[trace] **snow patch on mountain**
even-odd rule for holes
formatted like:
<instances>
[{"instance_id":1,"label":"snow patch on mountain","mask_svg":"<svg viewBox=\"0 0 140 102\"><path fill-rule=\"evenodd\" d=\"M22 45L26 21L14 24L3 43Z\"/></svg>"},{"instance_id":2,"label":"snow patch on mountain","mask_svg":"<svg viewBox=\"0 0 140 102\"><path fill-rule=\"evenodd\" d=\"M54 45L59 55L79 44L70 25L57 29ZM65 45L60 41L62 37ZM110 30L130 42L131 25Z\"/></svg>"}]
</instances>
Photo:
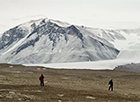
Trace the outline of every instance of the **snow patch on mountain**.
<instances>
[{"instance_id":1,"label":"snow patch on mountain","mask_svg":"<svg viewBox=\"0 0 140 102\"><path fill-rule=\"evenodd\" d=\"M66 22L62 22L58 20L56 20L50 19L51 22L56 24L62 27L66 27L70 26L70 24Z\"/></svg>"}]
</instances>

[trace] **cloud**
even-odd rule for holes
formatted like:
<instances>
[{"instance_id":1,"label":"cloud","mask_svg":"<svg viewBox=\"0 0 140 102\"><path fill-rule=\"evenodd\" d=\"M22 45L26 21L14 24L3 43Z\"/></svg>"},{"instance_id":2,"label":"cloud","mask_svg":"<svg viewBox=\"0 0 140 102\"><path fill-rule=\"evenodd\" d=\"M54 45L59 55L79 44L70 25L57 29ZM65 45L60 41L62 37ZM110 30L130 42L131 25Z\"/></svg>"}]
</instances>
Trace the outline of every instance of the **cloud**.
<instances>
[{"instance_id":1,"label":"cloud","mask_svg":"<svg viewBox=\"0 0 140 102\"><path fill-rule=\"evenodd\" d=\"M107 23L105 25L105 22L112 22L118 22L116 26L116 27L121 25L121 22L140 22L140 13L139 15L140 7L140 1L138 0L0 0L0 11L1 15L0 18L0 23L4 25L5 24L10 24L10 26L15 25L16 22L18 24L23 21L27 21L31 19L35 19L39 17L45 16L46 17L60 20L79 25L94 26L99 25L108 27Z\"/></svg>"}]
</instances>

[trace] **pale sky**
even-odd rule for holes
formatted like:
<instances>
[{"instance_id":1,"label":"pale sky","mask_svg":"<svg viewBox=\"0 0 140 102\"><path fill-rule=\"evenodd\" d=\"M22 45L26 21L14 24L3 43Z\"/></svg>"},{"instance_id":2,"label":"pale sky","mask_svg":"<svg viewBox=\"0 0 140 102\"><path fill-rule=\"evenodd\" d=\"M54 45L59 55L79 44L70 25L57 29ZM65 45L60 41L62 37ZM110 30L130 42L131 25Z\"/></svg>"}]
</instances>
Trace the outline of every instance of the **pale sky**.
<instances>
[{"instance_id":1,"label":"pale sky","mask_svg":"<svg viewBox=\"0 0 140 102\"><path fill-rule=\"evenodd\" d=\"M27 22L28 21L32 19L37 19L46 17L47 18L59 20L67 22L71 24L82 25L95 28L106 28L108 29L113 28L117 29L122 28L140 28L140 0L0 0L0 33L4 31L21 23Z\"/></svg>"}]
</instances>

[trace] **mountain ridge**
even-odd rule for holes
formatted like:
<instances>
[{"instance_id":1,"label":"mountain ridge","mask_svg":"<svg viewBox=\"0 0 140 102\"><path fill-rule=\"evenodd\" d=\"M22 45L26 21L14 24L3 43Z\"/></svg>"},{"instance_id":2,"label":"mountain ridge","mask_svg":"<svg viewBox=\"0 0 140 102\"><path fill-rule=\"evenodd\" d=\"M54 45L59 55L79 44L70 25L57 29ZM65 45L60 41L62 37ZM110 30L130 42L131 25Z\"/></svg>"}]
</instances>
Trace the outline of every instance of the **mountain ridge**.
<instances>
[{"instance_id":1,"label":"mountain ridge","mask_svg":"<svg viewBox=\"0 0 140 102\"><path fill-rule=\"evenodd\" d=\"M70 62L74 62L93 61L102 60L115 59L119 53L120 51L110 42L114 42L116 40L125 40L126 38L121 34L119 33L122 31L117 30L113 30L95 29L87 27L68 24L68 23L50 19L46 18L46 19L33 20L19 25L3 33L3 34L0 38L0 63L6 62L22 64L31 63L53 63Z\"/></svg>"}]
</instances>

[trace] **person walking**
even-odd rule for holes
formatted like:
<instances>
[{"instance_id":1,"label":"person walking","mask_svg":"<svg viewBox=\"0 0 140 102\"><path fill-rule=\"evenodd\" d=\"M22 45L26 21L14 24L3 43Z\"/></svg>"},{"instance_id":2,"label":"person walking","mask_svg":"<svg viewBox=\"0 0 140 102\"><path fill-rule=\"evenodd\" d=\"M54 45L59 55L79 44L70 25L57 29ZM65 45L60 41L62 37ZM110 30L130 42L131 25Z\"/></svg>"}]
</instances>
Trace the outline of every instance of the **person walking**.
<instances>
[{"instance_id":1,"label":"person walking","mask_svg":"<svg viewBox=\"0 0 140 102\"><path fill-rule=\"evenodd\" d=\"M107 89L113 91L113 79L111 79L108 84L109 85L109 89Z\"/></svg>"},{"instance_id":2,"label":"person walking","mask_svg":"<svg viewBox=\"0 0 140 102\"><path fill-rule=\"evenodd\" d=\"M41 76L39 78L40 82L40 86L44 86L44 77L42 73Z\"/></svg>"}]
</instances>

